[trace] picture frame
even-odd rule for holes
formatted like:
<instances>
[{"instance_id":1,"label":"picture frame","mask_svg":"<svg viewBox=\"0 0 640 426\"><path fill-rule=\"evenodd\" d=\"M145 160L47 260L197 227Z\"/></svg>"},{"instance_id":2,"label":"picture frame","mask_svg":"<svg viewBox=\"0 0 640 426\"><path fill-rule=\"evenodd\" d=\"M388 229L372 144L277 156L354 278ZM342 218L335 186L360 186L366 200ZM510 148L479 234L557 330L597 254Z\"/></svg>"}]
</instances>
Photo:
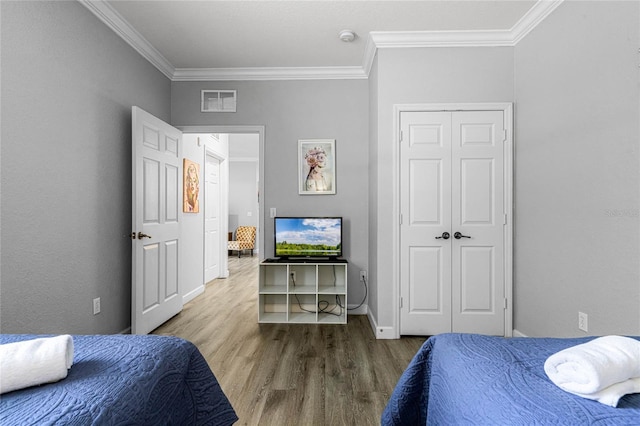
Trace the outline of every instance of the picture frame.
<instances>
[{"instance_id":1,"label":"picture frame","mask_svg":"<svg viewBox=\"0 0 640 426\"><path fill-rule=\"evenodd\" d=\"M199 189L200 169L200 165L184 157L183 162L183 213L199 213Z\"/></svg>"},{"instance_id":2,"label":"picture frame","mask_svg":"<svg viewBox=\"0 0 640 426\"><path fill-rule=\"evenodd\" d=\"M300 195L331 195L336 193L336 163L335 140L331 139L304 139L298 141L298 183Z\"/></svg>"}]
</instances>

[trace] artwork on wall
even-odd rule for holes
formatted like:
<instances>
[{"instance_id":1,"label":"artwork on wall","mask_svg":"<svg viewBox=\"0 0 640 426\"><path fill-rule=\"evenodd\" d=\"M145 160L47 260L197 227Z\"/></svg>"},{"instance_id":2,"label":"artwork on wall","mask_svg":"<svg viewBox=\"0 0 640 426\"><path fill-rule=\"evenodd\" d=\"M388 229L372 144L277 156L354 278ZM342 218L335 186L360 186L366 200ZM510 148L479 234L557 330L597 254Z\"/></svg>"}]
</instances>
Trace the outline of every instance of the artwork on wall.
<instances>
[{"instance_id":1,"label":"artwork on wall","mask_svg":"<svg viewBox=\"0 0 640 426\"><path fill-rule=\"evenodd\" d=\"M335 140L325 139L316 139L314 140L299 140L298 156L299 194L308 195L315 195L336 194L335 154Z\"/></svg>"},{"instance_id":2,"label":"artwork on wall","mask_svg":"<svg viewBox=\"0 0 640 426\"><path fill-rule=\"evenodd\" d=\"M183 161L183 183L184 187L183 194L183 212L192 213L199 213L199 185L200 165L192 161L185 158Z\"/></svg>"}]
</instances>

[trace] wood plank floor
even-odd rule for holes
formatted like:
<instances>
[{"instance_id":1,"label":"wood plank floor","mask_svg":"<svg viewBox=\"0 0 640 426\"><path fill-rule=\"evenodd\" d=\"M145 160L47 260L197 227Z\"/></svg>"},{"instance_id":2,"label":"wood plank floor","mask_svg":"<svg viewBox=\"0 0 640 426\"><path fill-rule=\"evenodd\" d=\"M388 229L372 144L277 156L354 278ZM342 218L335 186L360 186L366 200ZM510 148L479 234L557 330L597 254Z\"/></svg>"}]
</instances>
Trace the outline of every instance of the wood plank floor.
<instances>
[{"instance_id":1,"label":"wood plank floor","mask_svg":"<svg viewBox=\"0 0 640 426\"><path fill-rule=\"evenodd\" d=\"M408 337L397 340L376 340L365 315L349 315L347 325L257 324L257 299L258 257L229 257L230 278L218 279L207 284L205 292L184 306L184 310L152 333L177 336L194 342L204 356L240 418L236 425L373 425L380 423L380 416L399 377L423 342L425 337Z\"/></svg>"}]
</instances>

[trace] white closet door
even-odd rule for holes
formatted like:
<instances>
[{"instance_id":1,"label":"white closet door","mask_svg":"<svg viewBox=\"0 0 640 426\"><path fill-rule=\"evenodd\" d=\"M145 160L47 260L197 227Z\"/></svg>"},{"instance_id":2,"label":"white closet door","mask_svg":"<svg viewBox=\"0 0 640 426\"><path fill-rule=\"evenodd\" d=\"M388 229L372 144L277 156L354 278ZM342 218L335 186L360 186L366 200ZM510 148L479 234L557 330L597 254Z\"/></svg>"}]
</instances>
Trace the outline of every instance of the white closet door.
<instances>
[{"instance_id":1,"label":"white closet door","mask_svg":"<svg viewBox=\"0 0 640 426\"><path fill-rule=\"evenodd\" d=\"M451 313L451 238L443 238L443 233L451 233L451 114L447 112L403 112L401 118L402 143L401 150L401 208L402 214L401 237L401 285L402 289L401 334L430 335L450 331L452 318Z\"/></svg>"},{"instance_id":2,"label":"white closet door","mask_svg":"<svg viewBox=\"0 0 640 426\"><path fill-rule=\"evenodd\" d=\"M446 332L470 332L499 335L504 335L504 166L503 142L505 134L502 111L459 111L453 112L401 112L400 124L402 138L400 151L401 207L402 222L400 236L401 299L400 334L431 335Z\"/></svg>"},{"instance_id":3,"label":"white closet door","mask_svg":"<svg viewBox=\"0 0 640 426\"><path fill-rule=\"evenodd\" d=\"M502 111L471 111L452 113L452 235L452 306L453 324L452 331L478 333L493 335L504 335L504 203L503 143L505 136ZM461 233L465 237L455 238L455 232Z\"/></svg>"}]
</instances>

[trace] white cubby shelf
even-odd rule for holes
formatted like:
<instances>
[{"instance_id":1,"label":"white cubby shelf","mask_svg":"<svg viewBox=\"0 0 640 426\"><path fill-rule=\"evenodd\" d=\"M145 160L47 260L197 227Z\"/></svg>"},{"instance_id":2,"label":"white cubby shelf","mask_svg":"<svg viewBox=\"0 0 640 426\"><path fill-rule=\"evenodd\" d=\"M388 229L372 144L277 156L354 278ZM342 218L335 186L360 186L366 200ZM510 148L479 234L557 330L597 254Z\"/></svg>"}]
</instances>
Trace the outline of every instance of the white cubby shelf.
<instances>
[{"instance_id":1,"label":"white cubby shelf","mask_svg":"<svg viewBox=\"0 0 640 426\"><path fill-rule=\"evenodd\" d=\"M319 263L305 262L307 263L281 261L275 262L261 262L259 268L259 307L258 322L263 323L304 323L347 324L347 262L342 260Z\"/></svg>"}]
</instances>

